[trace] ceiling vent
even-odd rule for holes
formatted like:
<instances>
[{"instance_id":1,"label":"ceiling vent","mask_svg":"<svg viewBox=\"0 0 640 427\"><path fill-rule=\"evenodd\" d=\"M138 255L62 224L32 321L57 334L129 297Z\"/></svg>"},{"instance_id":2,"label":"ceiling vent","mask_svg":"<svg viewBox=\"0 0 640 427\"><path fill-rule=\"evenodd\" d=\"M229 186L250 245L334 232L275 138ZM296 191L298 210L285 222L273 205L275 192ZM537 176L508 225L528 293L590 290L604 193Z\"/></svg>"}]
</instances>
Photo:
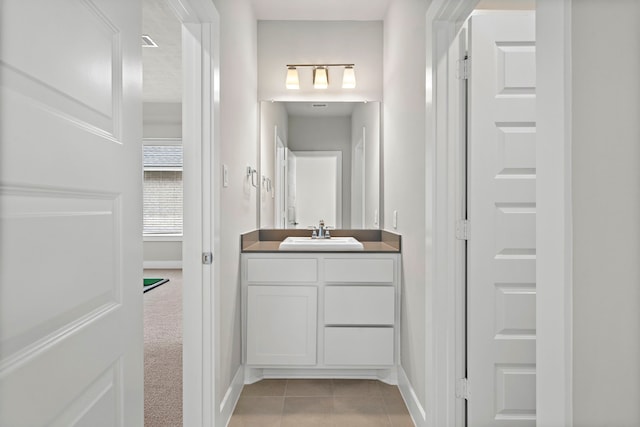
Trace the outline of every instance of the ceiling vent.
<instances>
[{"instance_id":1,"label":"ceiling vent","mask_svg":"<svg viewBox=\"0 0 640 427\"><path fill-rule=\"evenodd\" d=\"M315 103L311 105L313 109L314 108L327 108L328 106L329 105L325 103L321 104L319 103Z\"/></svg>"},{"instance_id":2,"label":"ceiling vent","mask_svg":"<svg viewBox=\"0 0 640 427\"><path fill-rule=\"evenodd\" d=\"M142 37L142 47L159 47L149 35L143 34Z\"/></svg>"}]
</instances>

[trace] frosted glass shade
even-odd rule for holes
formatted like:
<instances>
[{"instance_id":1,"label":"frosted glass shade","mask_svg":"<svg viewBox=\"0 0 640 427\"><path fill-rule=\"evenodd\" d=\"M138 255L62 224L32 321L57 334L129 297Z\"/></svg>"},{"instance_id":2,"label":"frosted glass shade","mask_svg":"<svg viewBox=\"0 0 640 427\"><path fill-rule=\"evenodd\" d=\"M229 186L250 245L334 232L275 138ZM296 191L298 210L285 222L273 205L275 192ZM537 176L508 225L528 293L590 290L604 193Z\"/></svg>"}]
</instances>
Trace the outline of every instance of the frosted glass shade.
<instances>
[{"instance_id":1,"label":"frosted glass shade","mask_svg":"<svg viewBox=\"0 0 640 427\"><path fill-rule=\"evenodd\" d=\"M354 68L352 66L348 66L344 68L342 88L349 89L355 88L356 86L356 81Z\"/></svg>"},{"instance_id":2,"label":"frosted glass shade","mask_svg":"<svg viewBox=\"0 0 640 427\"><path fill-rule=\"evenodd\" d=\"M314 68L313 75L313 84L315 89L327 89L329 84L328 79L328 71L326 67L320 67Z\"/></svg>"},{"instance_id":3,"label":"frosted glass shade","mask_svg":"<svg viewBox=\"0 0 640 427\"><path fill-rule=\"evenodd\" d=\"M297 69L294 67L289 67L287 71L286 84L286 88L289 89L299 89L299 79Z\"/></svg>"}]
</instances>

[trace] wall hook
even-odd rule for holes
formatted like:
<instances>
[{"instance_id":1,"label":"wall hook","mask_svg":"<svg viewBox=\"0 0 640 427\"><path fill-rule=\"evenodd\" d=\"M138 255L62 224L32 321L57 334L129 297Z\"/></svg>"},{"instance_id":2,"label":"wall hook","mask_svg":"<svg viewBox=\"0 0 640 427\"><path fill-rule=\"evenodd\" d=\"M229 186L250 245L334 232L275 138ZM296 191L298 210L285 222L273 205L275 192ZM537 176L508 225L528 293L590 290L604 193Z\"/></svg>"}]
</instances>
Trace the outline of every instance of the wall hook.
<instances>
[{"instance_id":1,"label":"wall hook","mask_svg":"<svg viewBox=\"0 0 640 427\"><path fill-rule=\"evenodd\" d=\"M251 185L256 188L257 188L257 170L251 167L252 166L247 166L247 177L251 179Z\"/></svg>"}]
</instances>

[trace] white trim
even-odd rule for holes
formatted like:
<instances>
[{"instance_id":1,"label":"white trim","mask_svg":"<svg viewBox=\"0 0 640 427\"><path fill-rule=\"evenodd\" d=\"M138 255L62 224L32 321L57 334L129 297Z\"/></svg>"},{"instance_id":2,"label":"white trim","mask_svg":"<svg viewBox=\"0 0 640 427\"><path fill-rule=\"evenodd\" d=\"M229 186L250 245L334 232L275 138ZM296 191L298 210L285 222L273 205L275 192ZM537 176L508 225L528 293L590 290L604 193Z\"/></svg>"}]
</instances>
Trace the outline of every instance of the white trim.
<instances>
[{"instance_id":1,"label":"white trim","mask_svg":"<svg viewBox=\"0 0 640 427\"><path fill-rule=\"evenodd\" d=\"M182 269L182 260L175 260L171 261L143 261L143 268L146 269Z\"/></svg>"},{"instance_id":2,"label":"white trim","mask_svg":"<svg viewBox=\"0 0 640 427\"><path fill-rule=\"evenodd\" d=\"M143 235L143 241L148 242L182 242L183 240L183 235L161 235L155 234L153 235L149 234L147 235Z\"/></svg>"},{"instance_id":3,"label":"white trim","mask_svg":"<svg viewBox=\"0 0 640 427\"><path fill-rule=\"evenodd\" d=\"M219 413L214 402L219 402L216 386L215 359L218 336L215 332L217 324L216 304L218 300L215 283L219 280L216 266L219 261L214 256L214 265L202 265L202 252L209 251L216 253L220 249L212 245L219 230L215 225L219 220L216 209L218 197L216 169L219 151L219 135L217 129L219 121L219 48L220 18L215 5L209 0L166 0L182 23L183 73L183 99L182 118L184 165L184 221L183 272L184 282L190 284L183 289L183 424L187 426L209 426L218 425Z\"/></svg>"},{"instance_id":4,"label":"white trim","mask_svg":"<svg viewBox=\"0 0 640 427\"><path fill-rule=\"evenodd\" d=\"M264 379L272 379L285 378L292 379L296 378L307 379L374 379L392 385L398 385L398 371L399 367L396 365L386 368L382 368L378 369L372 368L365 369L361 368L320 368L286 367L288 368L269 367L250 367L245 365L244 376L244 384L251 384Z\"/></svg>"},{"instance_id":5,"label":"white trim","mask_svg":"<svg viewBox=\"0 0 640 427\"><path fill-rule=\"evenodd\" d=\"M231 419L234 410L239 399L244 386L243 377L244 379L244 367L242 364L237 370L221 402L219 410L220 416L220 425L227 426Z\"/></svg>"},{"instance_id":6,"label":"white trim","mask_svg":"<svg viewBox=\"0 0 640 427\"><path fill-rule=\"evenodd\" d=\"M182 138L143 138L143 145L159 146L163 145L170 146L183 146Z\"/></svg>"},{"instance_id":7,"label":"white trim","mask_svg":"<svg viewBox=\"0 0 640 427\"><path fill-rule=\"evenodd\" d=\"M417 396L403 368L400 366L398 369L398 386L403 399L411 417L416 427L427 427L426 413Z\"/></svg>"},{"instance_id":8,"label":"white trim","mask_svg":"<svg viewBox=\"0 0 640 427\"><path fill-rule=\"evenodd\" d=\"M571 49L571 1L536 0L537 50L537 125L536 152L537 174L536 193L537 207L536 239L538 248L536 265L537 293L536 325L537 331L536 354L537 373L536 398L538 427L573 426L572 353L572 321L573 317L572 300L572 263L571 130L572 126L571 95L572 82Z\"/></svg>"},{"instance_id":9,"label":"white trim","mask_svg":"<svg viewBox=\"0 0 640 427\"><path fill-rule=\"evenodd\" d=\"M426 346L427 350L425 422L418 425L463 427L465 423L465 406L463 401L455 397L455 382L464 376L465 361L464 318L464 257L463 243L455 239L455 230L464 198L464 171L461 160L460 131L460 118L461 104L459 82L456 77L458 54L458 46L453 46L457 34L477 3L477 0L463 0L459 2L436 0L428 8L426 17L427 37L426 67L433 77L427 82L426 153L425 163L429 172L426 177L426 230L432 234L431 251L427 251L426 265L430 265L432 289L426 293L425 307L428 314L426 325Z\"/></svg>"}]
</instances>

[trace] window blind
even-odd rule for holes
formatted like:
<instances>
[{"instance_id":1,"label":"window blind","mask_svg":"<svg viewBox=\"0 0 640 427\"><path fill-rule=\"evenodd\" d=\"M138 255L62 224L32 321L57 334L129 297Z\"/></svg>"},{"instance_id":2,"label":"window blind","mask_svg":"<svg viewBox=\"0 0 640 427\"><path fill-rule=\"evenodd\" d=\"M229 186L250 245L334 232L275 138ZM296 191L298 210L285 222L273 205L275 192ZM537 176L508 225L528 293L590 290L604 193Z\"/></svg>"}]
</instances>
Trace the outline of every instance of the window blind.
<instances>
[{"instance_id":1,"label":"window blind","mask_svg":"<svg viewBox=\"0 0 640 427\"><path fill-rule=\"evenodd\" d=\"M183 235L183 194L182 171L182 146L144 146L143 211L143 234L148 235Z\"/></svg>"}]
</instances>

